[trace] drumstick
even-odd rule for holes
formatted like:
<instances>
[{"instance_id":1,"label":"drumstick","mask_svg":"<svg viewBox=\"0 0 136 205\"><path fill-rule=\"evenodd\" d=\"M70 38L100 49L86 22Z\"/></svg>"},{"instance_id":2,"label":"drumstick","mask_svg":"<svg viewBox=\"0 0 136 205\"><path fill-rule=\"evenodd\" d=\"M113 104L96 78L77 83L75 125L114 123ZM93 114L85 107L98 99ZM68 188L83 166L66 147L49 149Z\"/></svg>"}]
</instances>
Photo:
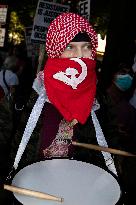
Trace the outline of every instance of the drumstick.
<instances>
[{"instance_id":1,"label":"drumstick","mask_svg":"<svg viewBox=\"0 0 136 205\"><path fill-rule=\"evenodd\" d=\"M12 192L18 193L24 195L30 196L42 199L55 201L62 202L64 201L64 199L60 197L58 197L45 193L31 190L27 189L14 186L10 185L5 185L4 183L4 189Z\"/></svg>"},{"instance_id":2,"label":"drumstick","mask_svg":"<svg viewBox=\"0 0 136 205\"><path fill-rule=\"evenodd\" d=\"M89 149L93 149L94 150L108 152L114 154L126 156L131 156L136 157L136 155L133 154L125 151L115 149L101 146L97 145L83 143L79 143L74 141L73 140L72 145L82 147Z\"/></svg>"}]
</instances>

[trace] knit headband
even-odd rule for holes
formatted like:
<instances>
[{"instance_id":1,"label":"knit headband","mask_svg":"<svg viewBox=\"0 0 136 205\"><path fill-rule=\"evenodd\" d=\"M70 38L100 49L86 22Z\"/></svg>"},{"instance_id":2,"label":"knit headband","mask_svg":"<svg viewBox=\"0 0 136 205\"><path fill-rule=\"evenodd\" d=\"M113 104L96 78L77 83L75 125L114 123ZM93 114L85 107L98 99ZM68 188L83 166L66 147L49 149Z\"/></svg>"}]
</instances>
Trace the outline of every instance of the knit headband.
<instances>
[{"instance_id":1,"label":"knit headband","mask_svg":"<svg viewBox=\"0 0 136 205\"><path fill-rule=\"evenodd\" d=\"M77 14L71 13L64 13L60 15L57 18L52 21L50 25L47 33L46 42L46 50L49 58L51 58L60 57L66 47L79 32L86 32L90 38L91 39L92 51L92 58L95 58L96 54L96 50L98 43L96 32L94 31L92 27L86 19L82 17Z\"/></svg>"},{"instance_id":2,"label":"knit headband","mask_svg":"<svg viewBox=\"0 0 136 205\"><path fill-rule=\"evenodd\" d=\"M71 42L90 42L91 40L89 36L86 32L79 32L72 40Z\"/></svg>"}]
</instances>

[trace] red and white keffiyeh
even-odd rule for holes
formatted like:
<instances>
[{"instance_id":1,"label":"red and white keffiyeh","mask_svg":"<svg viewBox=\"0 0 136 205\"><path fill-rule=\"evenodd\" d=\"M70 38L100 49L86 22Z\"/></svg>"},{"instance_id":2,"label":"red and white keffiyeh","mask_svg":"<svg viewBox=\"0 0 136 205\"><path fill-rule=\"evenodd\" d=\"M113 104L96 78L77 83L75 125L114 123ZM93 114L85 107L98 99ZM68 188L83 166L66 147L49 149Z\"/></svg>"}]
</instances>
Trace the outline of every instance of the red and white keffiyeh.
<instances>
[{"instance_id":1,"label":"red and white keffiyeh","mask_svg":"<svg viewBox=\"0 0 136 205\"><path fill-rule=\"evenodd\" d=\"M89 36L91 41L92 49L92 58L95 58L96 54L96 50L98 43L96 32L95 32L90 24L86 19L82 17L77 14L71 13L64 13L60 15L57 18L52 21L48 29L46 40L46 50L49 58L51 58L60 57L62 53L65 49L66 47L76 35L77 34L80 32L86 32Z\"/></svg>"}]
</instances>

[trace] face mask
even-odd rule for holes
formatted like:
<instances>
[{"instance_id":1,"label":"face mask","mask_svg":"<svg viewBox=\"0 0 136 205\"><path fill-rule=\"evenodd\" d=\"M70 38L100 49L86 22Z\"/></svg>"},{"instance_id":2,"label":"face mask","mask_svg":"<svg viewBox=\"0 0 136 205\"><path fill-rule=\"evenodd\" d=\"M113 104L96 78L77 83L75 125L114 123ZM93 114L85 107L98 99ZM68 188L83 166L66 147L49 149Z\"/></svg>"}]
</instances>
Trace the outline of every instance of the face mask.
<instances>
[{"instance_id":1,"label":"face mask","mask_svg":"<svg viewBox=\"0 0 136 205\"><path fill-rule=\"evenodd\" d=\"M72 121L73 119L77 119L80 123L84 124L90 114L91 108L93 104L94 99L96 90L96 80L95 67L96 63L95 61L88 58L70 58L72 59L64 58L49 58L46 63L44 70L44 83L48 98L53 105L57 108L64 118L68 121Z\"/></svg>"},{"instance_id":2,"label":"face mask","mask_svg":"<svg viewBox=\"0 0 136 205\"><path fill-rule=\"evenodd\" d=\"M131 87L133 79L129 74L124 74L126 75L121 74L119 75L117 75L115 81L114 82L115 84L120 90L125 91L129 89Z\"/></svg>"}]
</instances>

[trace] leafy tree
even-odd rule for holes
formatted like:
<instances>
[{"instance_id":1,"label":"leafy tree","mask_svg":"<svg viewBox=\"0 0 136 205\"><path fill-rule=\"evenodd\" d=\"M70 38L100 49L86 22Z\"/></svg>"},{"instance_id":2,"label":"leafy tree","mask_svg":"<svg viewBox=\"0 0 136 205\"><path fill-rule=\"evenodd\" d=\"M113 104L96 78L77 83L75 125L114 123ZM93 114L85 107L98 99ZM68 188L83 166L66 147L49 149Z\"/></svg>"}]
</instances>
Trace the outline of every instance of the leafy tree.
<instances>
[{"instance_id":1,"label":"leafy tree","mask_svg":"<svg viewBox=\"0 0 136 205\"><path fill-rule=\"evenodd\" d=\"M21 23L19 18L16 12L14 11L13 10L10 14L10 18L9 29L9 39L13 44L17 44L21 42L24 38L24 25L22 24Z\"/></svg>"}]
</instances>

